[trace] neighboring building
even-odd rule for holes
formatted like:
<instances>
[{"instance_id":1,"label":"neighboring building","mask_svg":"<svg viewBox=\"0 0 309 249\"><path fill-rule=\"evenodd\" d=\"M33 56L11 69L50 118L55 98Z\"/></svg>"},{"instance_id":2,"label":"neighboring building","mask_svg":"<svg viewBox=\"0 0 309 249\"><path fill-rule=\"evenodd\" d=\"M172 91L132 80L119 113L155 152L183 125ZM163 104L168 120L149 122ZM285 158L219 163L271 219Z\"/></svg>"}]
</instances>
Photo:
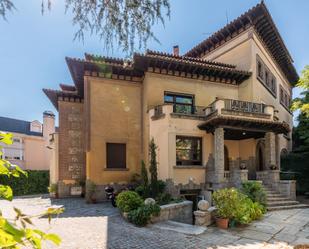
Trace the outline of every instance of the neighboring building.
<instances>
[{"instance_id":1,"label":"neighboring building","mask_svg":"<svg viewBox=\"0 0 309 249\"><path fill-rule=\"evenodd\" d=\"M51 112L43 112L43 124L36 120L32 121L32 122L21 120L4 117L0 117L0 130L6 132L13 133L13 145L3 145L3 153L2 157L10 162L19 166L23 169L28 170L49 170L50 160L50 155L51 151L47 147L49 144L49 135L55 132L55 115Z\"/></svg>"},{"instance_id":2,"label":"neighboring building","mask_svg":"<svg viewBox=\"0 0 309 249\"><path fill-rule=\"evenodd\" d=\"M283 182L279 182L279 170L269 170L275 168L280 169L280 152L291 151L292 114L289 110L293 87L298 78L292 59L263 1L182 56L176 46L173 54L149 51L144 54L134 54L132 61L86 54L84 59L66 58L75 86L60 84L61 90L44 89L45 93L59 112L59 133L54 136L53 181L58 183L60 196L70 196L70 187L84 179L90 180L98 185L98 198L104 197L104 187L108 184L116 184L128 183L134 173L140 173L141 159L148 161L148 145L152 136L158 148L158 175L160 179L168 180L169 190L177 194L192 191L197 193L210 188L215 189L227 186L239 186L240 182L247 179L259 179L281 191ZM292 182L285 185L288 191L293 191Z\"/></svg>"}]
</instances>

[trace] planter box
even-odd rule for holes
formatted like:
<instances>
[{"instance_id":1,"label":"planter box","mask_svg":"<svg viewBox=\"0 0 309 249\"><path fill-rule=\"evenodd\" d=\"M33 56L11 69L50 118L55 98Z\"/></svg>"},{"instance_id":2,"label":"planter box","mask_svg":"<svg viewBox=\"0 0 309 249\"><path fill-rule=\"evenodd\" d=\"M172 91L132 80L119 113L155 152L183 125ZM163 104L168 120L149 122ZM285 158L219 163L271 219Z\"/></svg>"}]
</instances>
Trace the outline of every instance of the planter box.
<instances>
[{"instance_id":1,"label":"planter box","mask_svg":"<svg viewBox=\"0 0 309 249\"><path fill-rule=\"evenodd\" d=\"M74 196L81 196L82 192L82 187L80 186L72 186L70 192L71 195Z\"/></svg>"}]
</instances>

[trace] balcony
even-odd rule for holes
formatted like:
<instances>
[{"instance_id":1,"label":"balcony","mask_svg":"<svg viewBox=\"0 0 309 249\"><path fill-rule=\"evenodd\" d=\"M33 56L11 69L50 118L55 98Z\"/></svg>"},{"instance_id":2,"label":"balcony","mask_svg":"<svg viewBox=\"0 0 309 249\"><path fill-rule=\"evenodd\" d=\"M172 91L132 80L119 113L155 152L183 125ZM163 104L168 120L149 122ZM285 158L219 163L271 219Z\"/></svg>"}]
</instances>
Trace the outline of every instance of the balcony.
<instances>
[{"instance_id":1,"label":"balcony","mask_svg":"<svg viewBox=\"0 0 309 249\"><path fill-rule=\"evenodd\" d=\"M245 101L236 100L232 99L217 99L208 106L199 106L184 104L167 104L161 105L154 107L154 117L157 118L163 117L167 112L174 117L192 118L199 119L206 119L210 117L215 115L228 116L240 116L246 118L254 118L272 120L276 120L274 108L275 107L261 103L257 103Z\"/></svg>"},{"instance_id":2,"label":"balcony","mask_svg":"<svg viewBox=\"0 0 309 249\"><path fill-rule=\"evenodd\" d=\"M216 99L215 101L205 108L205 113L206 117L210 117L215 115L226 116L235 116L247 118L274 120L276 119L275 114L274 107L270 105L266 105L262 103L258 103L238 100L230 99Z\"/></svg>"}]
</instances>

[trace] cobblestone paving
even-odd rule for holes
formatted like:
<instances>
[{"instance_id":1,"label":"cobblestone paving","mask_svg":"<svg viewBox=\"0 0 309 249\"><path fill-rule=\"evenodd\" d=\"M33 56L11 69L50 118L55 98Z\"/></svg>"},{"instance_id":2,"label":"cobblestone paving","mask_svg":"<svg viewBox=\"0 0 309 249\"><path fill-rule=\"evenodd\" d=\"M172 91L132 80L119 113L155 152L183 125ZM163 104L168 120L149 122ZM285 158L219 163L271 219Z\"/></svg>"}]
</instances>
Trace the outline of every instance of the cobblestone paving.
<instances>
[{"instance_id":1,"label":"cobblestone paving","mask_svg":"<svg viewBox=\"0 0 309 249\"><path fill-rule=\"evenodd\" d=\"M30 198L21 198L15 199L12 203L5 201L0 201L0 207L6 217L13 215L12 208L14 206L20 208L27 214L35 214L45 209L51 205L64 205L66 211L58 218L53 220L51 225L48 225L47 219L43 218L34 220L37 226L45 231L56 233L61 236L63 242L59 248L68 249L86 248L93 249L109 248L114 249L132 248L139 249L149 249L166 248L170 249L213 248L229 249L233 248L292 248L293 245L309 243L309 209L300 209L270 212L263 219L245 227L226 230L221 230L214 227L209 227L205 233L196 236L183 234L171 231L164 230L150 225L145 228L138 228L128 223L122 219L117 209L113 208L109 203L91 205L87 204L81 199L73 199L51 200L46 197L32 197ZM46 244L43 248L56 248L50 244Z\"/></svg>"}]
</instances>

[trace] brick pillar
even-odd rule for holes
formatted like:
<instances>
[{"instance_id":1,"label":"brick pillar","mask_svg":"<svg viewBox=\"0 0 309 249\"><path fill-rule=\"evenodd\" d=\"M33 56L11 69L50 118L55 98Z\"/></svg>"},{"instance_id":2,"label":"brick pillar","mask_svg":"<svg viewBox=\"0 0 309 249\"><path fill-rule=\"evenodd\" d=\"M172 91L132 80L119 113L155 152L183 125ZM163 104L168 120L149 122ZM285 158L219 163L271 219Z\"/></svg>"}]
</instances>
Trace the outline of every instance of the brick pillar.
<instances>
[{"instance_id":1,"label":"brick pillar","mask_svg":"<svg viewBox=\"0 0 309 249\"><path fill-rule=\"evenodd\" d=\"M214 177L213 181L215 184L219 184L223 182L224 180L224 129L222 128L216 128L214 134L214 154L215 162L214 173Z\"/></svg>"},{"instance_id":2,"label":"brick pillar","mask_svg":"<svg viewBox=\"0 0 309 249\"><path fill-rule=\"evenodd\" d=\"M266 165L266 169L270 169L270 165L276 165L276 147L275 134L272 132L267 132L265 135L265 149Z\"/></svg>"}]
</instances>

